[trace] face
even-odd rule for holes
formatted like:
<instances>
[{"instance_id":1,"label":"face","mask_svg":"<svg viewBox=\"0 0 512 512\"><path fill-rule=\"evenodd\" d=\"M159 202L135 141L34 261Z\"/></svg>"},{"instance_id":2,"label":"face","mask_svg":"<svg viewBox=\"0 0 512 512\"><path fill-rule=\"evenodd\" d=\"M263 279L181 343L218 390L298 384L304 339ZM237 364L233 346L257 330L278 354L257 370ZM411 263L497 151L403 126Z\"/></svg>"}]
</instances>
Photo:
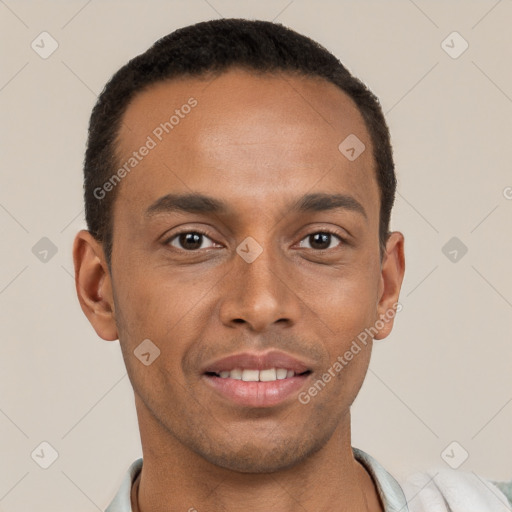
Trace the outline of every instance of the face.
<instances>
[{"instance_id":1,"label":"face","mask_svg":"<svg viewBox=\"0 0 512 512\"><path fill-rule=\"evenodd\" d=\"M349 409L362 384L370 360L371 342L360 344L359 352L339 370L332 370L365 329L373 326L396 303L403 274L403 247L400 233L392 233L382 262L379 253L379 195L371 142L360 113L350 98L333 85L322 80L274 75L259 76L235 69L212 80L186 79L161 83L136 96L124 115L118 149L119 167L133 159L115 192L112 274L97 272L96 307L85 311L99 335L106 339L119 338L127 370L135 393L141 433L146 425L158 425L158 440L169 439L215 465L244 472L276 471L293 465L324 448L338 429L349 429ZM90 250L75 248L75 263L91 254L88 270L93 274L92 254L96 254L96 264L106 271L103 253L89 237ZM364 143L365 149L354 161L337 148L351 133ZM386 337L392 326L390 319L375 337ZM82 307L87 308L87 298L81 298ZM316 392L308 392L317 382Z\"/></svg>"}]
</instances>

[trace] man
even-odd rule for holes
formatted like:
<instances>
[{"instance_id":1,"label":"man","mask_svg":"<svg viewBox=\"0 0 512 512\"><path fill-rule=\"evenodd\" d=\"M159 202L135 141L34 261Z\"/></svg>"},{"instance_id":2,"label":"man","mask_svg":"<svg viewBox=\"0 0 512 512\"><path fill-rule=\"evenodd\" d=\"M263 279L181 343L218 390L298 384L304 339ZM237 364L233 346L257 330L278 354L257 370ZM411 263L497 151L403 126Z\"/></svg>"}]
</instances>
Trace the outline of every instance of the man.
<instances>
[{"instance_id":1,"label":"man","mask_svg":"<svg viewBox=\"0 0 512 512\"><path fill-rule=\"evenodd\" d=\"M388 229L396 182L388 130L377 98L329 52L311 40L275 23L222 19L183 28L167 36L119 70L105 87L92 113L84 168L87 229L77 233L74 246L76 285L81 307L101 339L119 341L134 393L144 457L134 462L107 512L233 511L242 508L253 511L408 511L402 487L373 457L351 446L350 408L363 382L369 363L373 339L386 338L392 328L405 268L403 234Z\"/></svg>"}]
</instances>

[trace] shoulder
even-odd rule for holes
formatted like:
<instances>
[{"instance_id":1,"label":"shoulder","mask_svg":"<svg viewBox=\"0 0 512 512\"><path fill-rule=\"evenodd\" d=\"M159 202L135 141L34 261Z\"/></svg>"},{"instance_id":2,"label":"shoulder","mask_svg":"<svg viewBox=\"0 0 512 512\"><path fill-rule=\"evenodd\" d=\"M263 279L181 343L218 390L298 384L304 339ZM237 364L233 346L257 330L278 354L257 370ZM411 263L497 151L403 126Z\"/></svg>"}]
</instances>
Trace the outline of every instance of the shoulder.
<instances>
[{"instance_id":1,"label":"shoulder","mask_svg":"<svg viewBox=\"0 0 512 512\"><path fill-rule=\"evenodd\" d=\"M401 485L407 500L410 512L504 512L512 510L512 498L510 498L510 491L512 484L491 482L472 472L466 472L444 468L413 474L403 481Z\"/></svg>"}]
</instances>

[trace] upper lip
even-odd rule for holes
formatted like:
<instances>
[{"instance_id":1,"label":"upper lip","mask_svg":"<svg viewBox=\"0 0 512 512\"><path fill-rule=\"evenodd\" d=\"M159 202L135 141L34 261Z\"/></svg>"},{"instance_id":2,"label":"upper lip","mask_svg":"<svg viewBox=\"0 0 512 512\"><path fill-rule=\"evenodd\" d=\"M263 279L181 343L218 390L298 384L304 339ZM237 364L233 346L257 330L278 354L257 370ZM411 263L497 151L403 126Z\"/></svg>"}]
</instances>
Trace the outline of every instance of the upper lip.
<instances>
[{"instance_id":1,"label":"upper lip","mask_svg":"<svg viewBox=\"0 0 512 512\"><path fill-rule=\"evenodd\" d=\"M281 351L274 350L263 353L252 353L246 352L236 354L219 359L204 367L203 373L219 373L223 371L230 371L236 368L241 369L254 369L263 370L273 368L282 368L292 370L297 374L303 373L311 370L307 363Z\"/></svg>"}]
</instances>

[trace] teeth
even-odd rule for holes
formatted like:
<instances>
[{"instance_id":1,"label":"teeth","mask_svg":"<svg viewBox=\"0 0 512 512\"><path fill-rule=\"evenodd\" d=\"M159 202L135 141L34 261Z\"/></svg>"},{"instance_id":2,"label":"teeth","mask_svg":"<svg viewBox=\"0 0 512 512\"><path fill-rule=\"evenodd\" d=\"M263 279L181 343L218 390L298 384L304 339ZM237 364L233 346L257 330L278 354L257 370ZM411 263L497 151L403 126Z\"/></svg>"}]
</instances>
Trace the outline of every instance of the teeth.
<instances>
[{"instance_id":1,"label":"teeth","mask_svg":"<svg viewBox=\"0 0 512 512\"><path fill-rule=\"evenodd\" d=\"M277 379L276 369L272 368L271 369L263 370L259 371L259 380L263 382L272 381L278 380Z\"/></svg>"},{"instance_id":2,"label":"teeth","mask_svg":"<svg viewBox=\"0 0 512 512\"><path fill-rule=\"evenodd\" d=\"M259 371L257 370L244 369L242 373L242 380L248 382L254 382L259 380Z\"/></svg>"},{"instance_id":3,"label":"teeth","mask_svg":"<svg viewBox=\"0 0 512 512\"><path fill-rule=\"evenodd\" d=\"M283 368L272 368L263 370L251 369L241 369L237 368L230 371L223 371L218 374L222 378L229 378L238 380L242 380L246 382L269 382L293 377L296 373L292 370L288 370Z\"/></svg>"},{"instance_id":4,"label":"teeth","mask_svg":"<svg viewBox=\"0 0 512 512\"><path fill-rule=\"evenodd\" d=\"M240 380L242 380L242 376L243 374L241 369L235 369L229 372L229 377L233 379Z\"/></svg>"},{"instance_id":5,"label":"teeth","mask_svg":"<svg viewBox=\"0 0 512 512\"><path fill-rule=\"evenodd\" d=\"M285 379L287 376L287 370L285 369L279 368L278 370L277 368L276 375L277 379L280 380Z\"/></svg>"}]
</instances>

